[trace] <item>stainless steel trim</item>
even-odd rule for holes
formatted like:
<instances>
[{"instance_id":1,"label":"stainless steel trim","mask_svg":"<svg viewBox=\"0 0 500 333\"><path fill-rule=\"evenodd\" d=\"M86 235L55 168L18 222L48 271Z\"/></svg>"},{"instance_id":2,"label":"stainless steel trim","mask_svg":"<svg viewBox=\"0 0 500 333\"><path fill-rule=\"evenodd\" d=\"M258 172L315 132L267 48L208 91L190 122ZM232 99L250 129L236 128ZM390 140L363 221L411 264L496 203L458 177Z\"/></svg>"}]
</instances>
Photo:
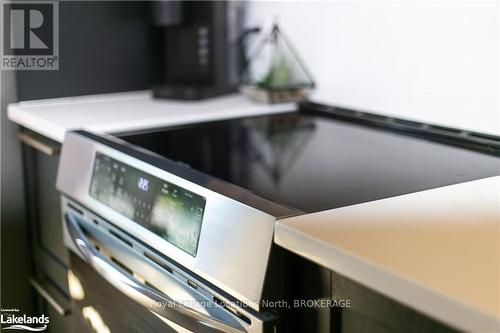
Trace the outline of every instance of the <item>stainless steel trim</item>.
<instances>
[{"instance_id":1,"label":"stainless steel trim","mask_svg":"<svg viewBox=\"0 0 500 333\"><path fill-rule=\"evenodd\" d=\"M23 143L41 152L46 155L51 156L57 156L60 152L60 148L55 146L48 143L43 142L32 135L28 133L24 132L20 132L17 134L17 138Z\"/></svg>"},{"instance_id":2,"label":"stainless steel trim","mask_svg":"<svg viewBox=\"0 0 500 333\"><path fill-rule=\"evenodd\" d=\"M77 132L68 132L62 149L56 187L65 195L134 237L208 282L257 311L261 310L261 300L267 295L263 295L266 272L273 244L273 236L276 217L228 197L210 188L204 184L198 184L174 173L169 166L161 168L132 155L89 138ZM194 257L179 249L159 236L90 196L89 190L96 151L102 153L142 171L205 197L206 203L197 255ZM205 181L212 183L218 180L211 178Z\"/></svg>"},{"instance_id":3,"label":"stainless steel trim","mask_svg":"<svg viewBox=\"0 0 500 333\"><path fill-rule=\"evenodd\" d=\"M30 284L44 300L54 308L59 315L64 316L68 315L70 313L69 309L65 309L62 305L59 304L55 298L51 296L49 292L38 283L34 278L30 278L29 281Z\"/></svg>"},{"instance_id":4,"label":"stainless steel trim","mask_svg":"<svg viewBox=\"0 0 500 333\"><path fill-rule=\"evenodd\" d=\"M144 284L113 263L107 258L98 252L94 247L87 239L74 215L68 212L65 216L66 227L76 247L84 260L104 278L111 284L126 295L139 303L149 310L157 314L162 316L180 326L195 332L220 333L224 332L231 333L236 333L247 332L242 326L235 327L212 317L205 315L194 309L180 304L179 300L174 299L170 296L162 294L158 291ZM214 311L224 311L222 308L218 309L214 307Z\"/></svg>"}]
</instances>

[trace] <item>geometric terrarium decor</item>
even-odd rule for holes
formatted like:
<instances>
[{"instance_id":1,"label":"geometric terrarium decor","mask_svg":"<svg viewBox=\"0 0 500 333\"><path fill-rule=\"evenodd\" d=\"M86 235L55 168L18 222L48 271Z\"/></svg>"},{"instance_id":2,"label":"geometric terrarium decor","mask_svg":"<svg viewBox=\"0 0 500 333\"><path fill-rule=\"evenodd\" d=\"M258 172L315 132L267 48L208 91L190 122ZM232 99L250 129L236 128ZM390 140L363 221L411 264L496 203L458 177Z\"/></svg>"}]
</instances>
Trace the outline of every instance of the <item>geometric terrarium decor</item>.
<instances>
[{"instance_id":1,"label":"geometric terrarium decor","mask_svg":"<svg viewBox=\"0 0 500 333\"><path fill-rule=\"evenodd\" d=\"M269 103L278 103L282 102L299 101L305 100L315 85L310 74L291 44L280 30L277 24L275 24L269 36L265 37L255 50L248 60L243 74L242 83L240 89L243 94L253 99Z\"/></svg>"}]
</instances>

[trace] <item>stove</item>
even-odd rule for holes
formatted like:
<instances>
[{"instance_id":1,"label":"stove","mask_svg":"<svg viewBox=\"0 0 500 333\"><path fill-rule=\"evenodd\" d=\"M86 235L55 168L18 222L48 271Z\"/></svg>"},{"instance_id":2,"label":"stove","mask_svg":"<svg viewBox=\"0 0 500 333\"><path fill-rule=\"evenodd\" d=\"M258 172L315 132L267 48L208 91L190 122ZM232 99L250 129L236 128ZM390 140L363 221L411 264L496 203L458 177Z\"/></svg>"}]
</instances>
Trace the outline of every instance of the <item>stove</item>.
<instances>
[{"instance_id":1,"label":"stove","mask_svg":"<svg viewBox=\"0 0 500 333\"><path fill-rule=\"evenodd\" d=\"M240 187L270 201L308 213L316 212L453 184L496 175L499 171L499 158L473 151L383 130L321 116L297 113L285 114L191 125L152 132L122 135L121 139L129 143L150 150L186 166Z\"/></svg>"},{"instance_id":2,"label":"stove","mask_svg":"<svg viewBox=\"0 0 500 333\"><path fill-rule=\"evenodd\" d=\"M279 307L278 300L295 298L293 281L306 279L308 272L296 267L297 258L273 244L274 224L278 219L301 214L308 214L492 176L500 174L500 160L496 151L478 141L483 150L467 148L460 132L450 145L450 136L444 136L448 143L436 142L441 136L378 126L328 112L300 112L219 121L105 136L78 130L67 134L62 149L57 185L62 195L65 242L71 250L75 275L84 281L91 272L111 290L125 296L146 315L173 331L208 332L293 332L289 310ZM75 306L99 308L102 313L110 312L109 297L107 302L89 305L75 299ZM314 297L312 289L303 293L307 297Z\"/></svg>"}]
</instances>

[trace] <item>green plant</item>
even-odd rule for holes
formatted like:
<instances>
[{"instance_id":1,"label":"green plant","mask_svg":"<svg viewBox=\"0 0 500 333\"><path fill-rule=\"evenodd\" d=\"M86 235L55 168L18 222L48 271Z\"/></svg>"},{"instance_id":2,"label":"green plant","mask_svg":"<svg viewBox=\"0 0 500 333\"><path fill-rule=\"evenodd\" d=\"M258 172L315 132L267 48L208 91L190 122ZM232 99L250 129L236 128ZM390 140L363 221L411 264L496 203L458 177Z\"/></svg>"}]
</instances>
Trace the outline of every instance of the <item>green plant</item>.
<instances>
[{"instance_id":1,"label":"green plant","mask_svg":"<svg viewBox=\"0 0 500 333\"><path fill-rule=\"evenodd\" d=\"M292 80L292 72L290 67L285 57L280 57L274 61L265 75L257 83L258 88L267 88L286 87Z\"/></svg>"}]
</instances>

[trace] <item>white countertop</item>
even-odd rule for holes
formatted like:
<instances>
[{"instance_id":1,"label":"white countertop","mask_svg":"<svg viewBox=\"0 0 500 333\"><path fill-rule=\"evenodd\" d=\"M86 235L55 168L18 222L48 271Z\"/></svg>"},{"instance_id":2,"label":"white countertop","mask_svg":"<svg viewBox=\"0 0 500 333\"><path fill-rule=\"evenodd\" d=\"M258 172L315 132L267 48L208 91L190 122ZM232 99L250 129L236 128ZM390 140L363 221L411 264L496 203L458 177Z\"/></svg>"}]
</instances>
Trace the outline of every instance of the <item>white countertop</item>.
<instances>
[{"instance_id":1,"label":"white countertop","mask_svg":"<svg viewBox=\"0 0 500 333\"><path fill-rule=\"evenodd\" d=\"M474 332L500 332L500 180L499 176L381 200L278 221L275 233L275 242L283 247L430 316L459 329Z\"/></svg>"},{"instance_id":2,"label":"white countertop","mask_svg":"<svg viewBox=\"0 0 500 333\"><path fill-rule=\"evenodd\" d=\"M158 99L153 99L150 91L131 92L59 98L21 102L8 105L8 118L20 125L32 130L58 142L62 142L66 131L76 129L83 129L95 132L110 133L115 133L198 122L292 111L296 109L296 104L290 103L270 105L251 101L239 94L235 94L212 98L201 101L185 101Z\"/></svg>"}]
</instances>

